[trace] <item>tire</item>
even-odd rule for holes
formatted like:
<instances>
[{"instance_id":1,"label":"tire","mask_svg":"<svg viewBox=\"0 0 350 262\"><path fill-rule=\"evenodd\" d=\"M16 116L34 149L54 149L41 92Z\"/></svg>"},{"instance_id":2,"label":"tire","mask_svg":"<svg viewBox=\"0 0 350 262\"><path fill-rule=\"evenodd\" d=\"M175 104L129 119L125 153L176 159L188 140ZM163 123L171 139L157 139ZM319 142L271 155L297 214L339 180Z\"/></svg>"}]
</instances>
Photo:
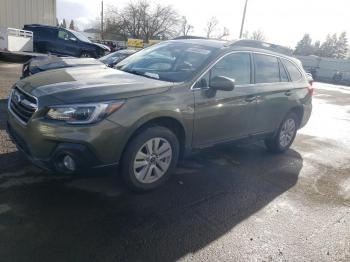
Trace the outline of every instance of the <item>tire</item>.
<instances>
[{"instance_id":1,"label":"tire","mask_svg":"<svg viewBox=\"0 0 350 262\"><path fill-rule=\"evenodd\" d=\"M270 152L275 153L282 153L288 150L292 144L295 138L299 124L300 122L298 117L295 113L291 112L284 118L284 119L279 127L277 131L273 136L266 139L265 140L265 145Z\"/></svg>"},{"instance_id":2,"label":"tire","mask_svg":"<svg viewBox=\"0 0 350 262\"><path fill-rule=\"evenodd\" d=\"M155 189L164 184L171 174L177 163L179 155L179 141L175 134L170 130L164 127L158 126L151 126L144 130L133 138L127 146L121 160L121 174L123 179L130 189L137 192L143 192Z\"/></svg>"},{"instance_id":3,"label":"tire","mask_svg":"<svg viewBox=\"0 0 350 262\"><path fill-rule=\"evenodd\" d=\"M84 51L82 51L80 57L81 58L93 58L94 57L91 53Z\"/></svg>"}]
</instances>

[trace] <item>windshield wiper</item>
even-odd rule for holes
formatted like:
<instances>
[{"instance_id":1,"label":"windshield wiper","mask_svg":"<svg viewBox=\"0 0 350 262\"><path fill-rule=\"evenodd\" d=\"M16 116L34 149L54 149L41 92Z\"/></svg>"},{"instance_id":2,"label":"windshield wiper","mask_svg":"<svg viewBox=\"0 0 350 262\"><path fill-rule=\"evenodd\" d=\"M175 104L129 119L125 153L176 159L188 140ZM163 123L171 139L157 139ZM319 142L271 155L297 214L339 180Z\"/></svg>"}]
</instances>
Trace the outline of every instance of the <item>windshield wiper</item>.
<instances>
[{"instance_id":1,"label":"windshield wiper","mask_svg":"<svg viewBox=\"0 0 350 262\"><path fill-rule=\"evenodd\" d=\"M119 70L129 73L141 76L148 78L160 80L159 77L154 76L154 77L151 75L150 74L152 73L148 74L146 73L148 72L144 72L132 69L132 70L123 69L119 69Z\"/></svg>"}]
</instances>

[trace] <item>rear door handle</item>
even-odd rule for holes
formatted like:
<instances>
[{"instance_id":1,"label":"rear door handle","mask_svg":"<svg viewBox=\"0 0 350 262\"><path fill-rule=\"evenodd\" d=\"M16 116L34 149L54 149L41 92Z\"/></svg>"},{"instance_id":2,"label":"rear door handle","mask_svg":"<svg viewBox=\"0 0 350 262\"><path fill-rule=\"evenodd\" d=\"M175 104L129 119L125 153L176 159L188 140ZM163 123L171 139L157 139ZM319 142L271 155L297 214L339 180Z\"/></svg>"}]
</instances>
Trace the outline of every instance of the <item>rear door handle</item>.
<instances>
[{"instance_id":1,"label":"rear door handle","mask_svg":"<svg viewBox=\"0 0 350 262\"><path fill-rule=\"evenodd\" d=\"M255 101L257 97L255 96L249 96L245 98L245 101L250 103Z\"/></svg>"},{"instance_id":2,"label":"rear door handle","mask_svg":"<svg viewBox=\"0 0 350 262\"><path fill-rule=\"evenodd\" d=\"M289 96L293 93L289 90L285 92L286 97L287 96Z\"/></svg>"}]
</instances>

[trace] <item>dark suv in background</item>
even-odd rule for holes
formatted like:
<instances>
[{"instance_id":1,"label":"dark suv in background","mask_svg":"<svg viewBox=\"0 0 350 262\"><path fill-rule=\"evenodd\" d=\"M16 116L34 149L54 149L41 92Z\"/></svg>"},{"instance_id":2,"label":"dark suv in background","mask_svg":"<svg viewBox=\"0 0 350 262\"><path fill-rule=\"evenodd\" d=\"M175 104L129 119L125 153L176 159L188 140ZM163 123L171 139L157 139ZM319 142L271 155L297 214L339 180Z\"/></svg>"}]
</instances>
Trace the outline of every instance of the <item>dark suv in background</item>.
<instances>
[{"instance_id":1,"label":"dark suv in background","mask_svg":"<svg viewBox=\"0 0 350 262\"><path fill-rule=\"evenodd\" d=\"M127 57L137 52L137 50L130 50L126 49L124 50L120 50L109 54L98 59L90 58L63 57L59 57L54 55L40 56L32 58L23 64L22 73L22 78L28 77L28 76L45 71L57 69L62 68L72 67L105 65L110 67L114 67L117 63L121 61Z\"/></svg>"},{"instance_id":2,"label":"dark suv in background","mask_svg":"<svg viewBox=\"0 0 350 262\"><path fill-rule=\"evenodd\" d=\"M167 180L177 163L179 157L190 151L239 140L263 139L268 149L273 152L284 152L291 146L298 129L304 126L310 117L312 106L312 88L299 61L288 56L263 49L242 46L237 42L226 42L202 39L164 41L163 42L138 52L117 64L117 70L106 67L78 67L61 69L44 72L25 78L14 85L9 100L8 109L9 113L8 130L11 137L21 150L36 164L44 168L64 173L74 173L85 168L93 168L109 166L119 166L120 173L126 182L135 190L143 191L156 188Z\"/></svg>"},{"instance_id":3,"label":"dark suv in background","mask_svg":"<svg viewBox=\"0 0 350 262\"><path fill-rule=\"evenodd\" d=\"M33 24L29 25L25 25L23 29L24 30L32 31L34 36L34 51L41 53L49 53L66 56L83 57L90 57L97 58L103 56L105 53L111 51L108 47L104 45L91 42L87 37L78 32L59 27L50 26L44 25Z\"/></svg>"}]
</instances>

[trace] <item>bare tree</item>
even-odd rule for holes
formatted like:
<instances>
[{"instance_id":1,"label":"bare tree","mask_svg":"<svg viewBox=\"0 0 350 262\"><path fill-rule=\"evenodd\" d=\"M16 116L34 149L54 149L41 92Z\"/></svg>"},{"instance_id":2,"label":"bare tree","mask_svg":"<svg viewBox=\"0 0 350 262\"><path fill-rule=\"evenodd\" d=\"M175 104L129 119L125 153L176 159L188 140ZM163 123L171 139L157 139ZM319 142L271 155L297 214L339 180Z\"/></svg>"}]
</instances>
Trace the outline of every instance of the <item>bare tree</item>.
<instances>
[{"instance_id":1,"label":"bare tree","mask_svg":"<svg viewBox=\"0 0 350 262\"><path fill-rule=\"evenodd\" d=\"M229 34L229 29L226 27L224 27L223 30L223 32L216 38L221 39L229 35L230 33Z\"/></svg>"},{"instance_id":2,"label":"bare tree","mask_svg":"<svg viewBox=\"0 0 350 262\"><path fill-rule=\"evenodd\" d=\"M182 16L182 19L180 32L179 34L183 36L187 36L193 29L194 27L190 24L189 24L187 19L186 16Z\"/></svg>"},{"instance_id":3,"label":"bare tree","mask_svg":"<svg viewBox=\"0 0 350 262\"><path fill-rule=\"evenodd\" d=\"M258 30L253 31L252 36L251 34L251 38L252 40L265 41L266 38L263 32L260 29Z\"/></svg>"},{"instance_id":4,"label":"bare tree","mask_svg":"<svg viewBox=\"0 0 350 262\"><path fill-rule=\"evenodd\" d=\"M130 2L117 14L119 14L118 18L119 22L118 24L125 35L136 38L140 38L146 41L146 42L150 39L158 39L169 38L175 35L178 27L179 21L177 12L170 6L163 6L159 4L153 7L151 5L147 0L142 0L138 2Z\"/></svg>"},{"instance_id":5,"label":"bare tree","mask_svg":"<svg viewBox=\"0 0 350 262\"><path fill-rule=\"evenodd\" d=\"M130 1L125 7L119 10L113 6L109 6L105 14L104 24L105 24L104 34L125 39L130 38L135 38L142 39L147 42L151 39L168 39L178 34L180 21L178 18L178 14L171 6L153 5L147 0L141 0L137 2Z\"/></svg>"},{"instance_id":6,"label":"bare tree","mask_svg":"<svg viewBox=\"0 0 350 262\"><path fill-rule=\"evenodd\" d=\"M260 30L261 29L253 31L250 35L249 31L245 31L242 35L242 39L248 39L260 41L265 41L266 39L266 38L263 32Z\"/></svg>"},{"instance_id":7,"label":"bare tree","mask_svg":"<svg viewBox=\"0 0 350 262\"><path fill-rule=\"evenodd\" d=\"M207 23L205 30L206 30L206 37L208 38L212 37L213 34L216 30L219 22L218 21L215 17L212 17Z\"/></svg>"}]
</instances>

